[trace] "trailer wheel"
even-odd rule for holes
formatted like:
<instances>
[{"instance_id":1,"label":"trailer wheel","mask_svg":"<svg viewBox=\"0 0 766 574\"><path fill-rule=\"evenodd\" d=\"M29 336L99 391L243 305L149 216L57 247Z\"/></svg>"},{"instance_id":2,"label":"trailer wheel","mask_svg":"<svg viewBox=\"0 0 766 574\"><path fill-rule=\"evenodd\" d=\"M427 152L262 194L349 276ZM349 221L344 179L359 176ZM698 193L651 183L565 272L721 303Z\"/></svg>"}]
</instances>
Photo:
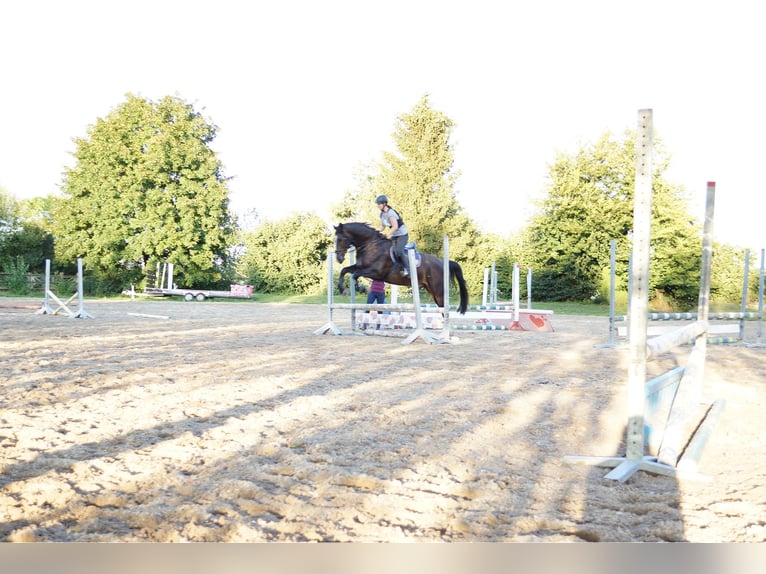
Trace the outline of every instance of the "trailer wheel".
<instances>
[{"instance_id":1,"label":"trailer wheel","mask_svg":"<svg viewBox=\"0 0 766 574\"><path fill-rule=\"evenodd\" d=\"M191 293L186 293L183 298L184 298L185 301L191 301L194 299L194 295Z\"/></svg>"},{"instance_id":2,"label":"trailer wheel","mask_svg":"<svg viewBox=\"0 0 766 574\"><path fill-rule=\"evenodd\" d=\"M195 298L196 298L197 301L204 301L206 298L204 294L202 293L198 293Z\"/></svg>"}]
</instances>

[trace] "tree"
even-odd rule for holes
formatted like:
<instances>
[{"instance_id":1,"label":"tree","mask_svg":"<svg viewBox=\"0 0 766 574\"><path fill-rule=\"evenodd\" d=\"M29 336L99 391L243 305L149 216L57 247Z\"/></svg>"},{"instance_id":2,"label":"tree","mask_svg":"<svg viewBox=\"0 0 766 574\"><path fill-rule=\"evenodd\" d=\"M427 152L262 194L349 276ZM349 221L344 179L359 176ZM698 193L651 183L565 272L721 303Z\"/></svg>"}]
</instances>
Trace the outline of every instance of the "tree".
<instances>
[{"instance_id":1,"label":"tree","mask_svg":"<svg viewBox=\"0 0 766 574\"><path fill-rule=\"evenodd\" d=\"M540 202L537 213L526 230L527 252L533 262L536 295L546 300L585 300L597 294L604 270L609 264L609 244L614 238L618 246L618 273L624 284L627 280L627 266L631 247L629 235L633 225L633 197L635 169L634 133L626 130L624 139L616 140L607 132L594 145L586 145L573 155L560 154L550 169L550 183L546 197ZM700 226L688 213L687 199L680 188L668 183L661 177L669 162L659 140L655 140L651 241L653 250L650 287L688 305L697 299L701 248Z\"/></svg>"},{"instance_id":2,"label":"tree","mask_svg":"<svg viewBox=\"0 0 766 574\"><path fill-rule=\"evenodd\" d=\"M53 258L53 240L49 230L48 222L45 218L45 207L49 206L52 200L39 198L19 201L0 187L0 268L10 264L16 267L22 264L31 271L42 271L44 267L44 260Z\"/></svg>"},{"instance_id":3,"label":"tree","mask_svg":"<svg viewBox=\"0 0 766 574\"><path fill-rule=\"evenodd\" d=\"M410 113L402 114L397 120L393 136L397 152L385 152L374 185L374 193L388 195L391 205L400 213L411 232L411 237L416 240L423 251L437 253L441 250L443 235L448 234L451 240L470 232L473 227L462 214L462 210L456 198L454 187L459 174L451 172L454 161L453 148L449 141L455 123L444 114L431 108L428 95L424 95ZM371 206L374 198L370 198Z\"/></svg>"},{"instance_id":4,"label":"tree","mask_svg":"<svg viewBox=\"0 0 766 574\"><path fill-rule=\"evenodd\" d=\"M347 192L342 202L333 209L334 215L340 220L353 218L371 222L376 228L379 224L379 213L374 204L375 196L382 194L388 196L390 205L398 211L410 231L410 239L416 242L419 250L437 255L442 252L444 234L450 238L450 258L458 261L462 266L470 291L474 295L480 291L484 265L492 261L481 257L483 244L476 225L463 211L456 197L455 186L460 173L453 172L454 156L450 139L454 123L449 117L431 107L428 95L424 95L410 112L398 116L392 136L397 151L384 152L382 161L363 170L358 176L358 188Z\"/></svg>"},{"instance_id":5,"label":"tree","mask_svg":"<svg viewBox=\"0 0 766 574\"><path fill-rule=\"evenodd\" d=\"M69 263L81 256L85 267L103 279L112 281L119 287L138 280L147 266L164 261L175 263L179 285L212 286L221 280L229 258L228 248L234 237L236 226L228 208L227 178L222 174L222 166L210 146L216 135L217 127L179 98L167 97L155 102L129 94L127 100L89 129L86 137L76 139L75 166L65 171L63 184L64 198L54 215L57 257Z\"/></svg>"},{"instance_id":6,"label":"tree","mask_svg":"<svg viewBox=\"0 0 766 574\"><path fill-rule=\"evenodd\" d=\"M264 222L255 231L243 233L243 241L245 252L241 259L239 267L240 274L245 276L257 291L272 293L290 293L307 294L318 293L322 288L327 286L325 265L328 250L333 243L330 233L325 223L314 213L297 213L292 216L276 222Z\"/></svg>"}]
</instances>

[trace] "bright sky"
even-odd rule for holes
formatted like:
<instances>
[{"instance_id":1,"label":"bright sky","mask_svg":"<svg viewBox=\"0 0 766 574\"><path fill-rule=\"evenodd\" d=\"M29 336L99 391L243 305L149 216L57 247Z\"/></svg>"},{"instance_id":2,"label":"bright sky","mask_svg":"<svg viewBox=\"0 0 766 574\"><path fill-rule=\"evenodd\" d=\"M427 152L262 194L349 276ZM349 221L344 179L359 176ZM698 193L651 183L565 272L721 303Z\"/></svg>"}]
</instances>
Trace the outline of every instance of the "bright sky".
<instances>
[{"instance_id":1,"label":"bright sky","mask_svg":"<svg viewBox=\"0 0 766 574\"><path fill-rule=\"evenodd\" d=\"M57 193L64 165L72 165L73 138L85 136L87 127L125 101L128 91L155 101L166 95L180 96L220 127L214 146L231 180L232 207L238 212L253 207L266 219L276 220L296 211L313 210L326 219L328 207L355 186L357 170L395 148L392 138L396 117L411 110L423 94L429 93L432 106L456 122L453 139L459 203L484 229L505 234L523 225L531 209L530 199L546 189L548 166L559 152L573 152L608 131L618 135L637 126L638 109L652 108L656 134L664 140L673 160L666 177L693 193L692 213L703 219L706 181L716 181L715 239L759 250L766 246L766 202L763 176L766 91L762 68L766 42L757 2L566 0L527 2L472 0L322 0L265 1L137 0L130 2L37 0L0 4L1 88L0 185L19 199Z\"/></svg>"}]
</instances>

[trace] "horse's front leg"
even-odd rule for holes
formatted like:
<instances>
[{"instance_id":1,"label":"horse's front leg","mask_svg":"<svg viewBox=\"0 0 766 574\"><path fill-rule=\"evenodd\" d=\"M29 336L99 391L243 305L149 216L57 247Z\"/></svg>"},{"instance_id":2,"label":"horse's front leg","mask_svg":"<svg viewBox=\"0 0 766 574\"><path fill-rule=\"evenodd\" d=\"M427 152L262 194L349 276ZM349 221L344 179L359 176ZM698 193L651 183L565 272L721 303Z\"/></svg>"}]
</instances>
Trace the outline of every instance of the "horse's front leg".
<instances>
[{"instance_id":1,"label":"horse's front leg","mask_svg":"<svg viewBox=\"0 0 766 574\"><path fill-rule=\"evenodd\" d=\"M346 295L345 283L344 278L347 273L352 273L352 278L356 279L357 275L356 274L357 269L356 265L351 265L341 269L337 285L338 290L341 295Z\"/></svg>"}]
</instances>

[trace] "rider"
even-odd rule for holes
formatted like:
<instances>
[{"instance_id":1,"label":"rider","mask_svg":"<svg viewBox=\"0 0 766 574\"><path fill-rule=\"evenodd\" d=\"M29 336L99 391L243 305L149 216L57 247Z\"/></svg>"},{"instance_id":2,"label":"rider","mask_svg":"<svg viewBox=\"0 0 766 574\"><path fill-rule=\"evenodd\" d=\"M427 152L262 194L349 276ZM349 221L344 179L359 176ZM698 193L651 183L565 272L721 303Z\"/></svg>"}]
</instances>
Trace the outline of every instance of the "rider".
<instances>
[{"instance_id":1,"label":"rider","mask_svg":"<svg viewBox=\"0 0 766 574\"><path fill-rule=\"evenodd\" d=\"M404 252L404 248L408 242L408 230L398 213L388 205L388 198L384 195L379 195L375 200L380 212L381 227L379 231L383 232L386 228L390 228L389 237L393 242L395 256L403 266L402 275L409 276L409 262L407 256Z\"/></svg>"}]
</instances>

